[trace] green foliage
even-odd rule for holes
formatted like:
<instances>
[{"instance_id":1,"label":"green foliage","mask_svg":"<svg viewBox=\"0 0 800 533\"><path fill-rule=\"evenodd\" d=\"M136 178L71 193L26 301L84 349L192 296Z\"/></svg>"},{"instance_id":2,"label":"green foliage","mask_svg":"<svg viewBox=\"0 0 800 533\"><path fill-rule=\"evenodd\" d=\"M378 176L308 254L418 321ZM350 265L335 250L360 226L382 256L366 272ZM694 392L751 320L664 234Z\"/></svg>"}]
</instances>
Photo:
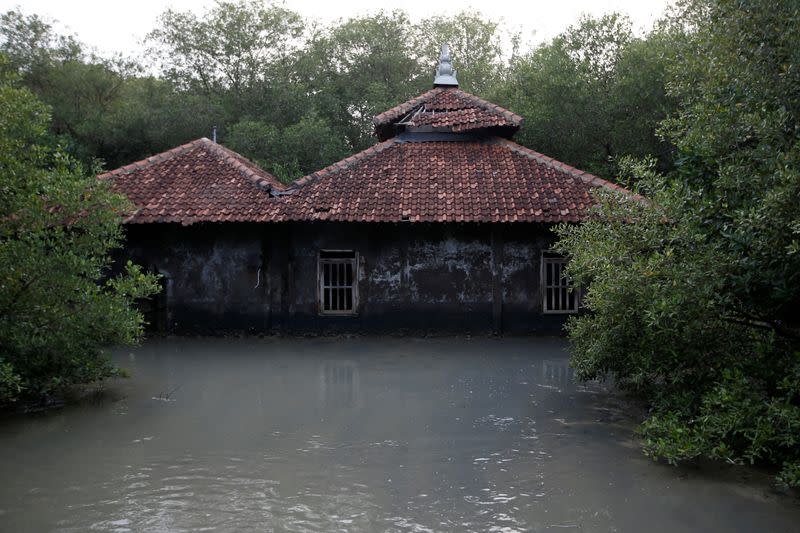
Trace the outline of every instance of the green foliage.
<instances>
[{"instance_id":1,"label":"green foliage","mask_svg":"<svg viewBox=\"0 0 800 533\"><path fill-rule=\"evenodd\" d=\"M349 19L330 27L316 30L310 35L307 48L300 60L298 74L310 93L315 95L314 102L317 111L331 123L344 137L353 150L361 150L374 143L372 118L379 113L418 94L429 87L433 77L431 65L424 74L416 60L412 36L415 30L407 14L401 10L389 13L381 12L375 15Z\"/></svg>"},{"instance_id":2,"label":"green foliage","mask_svg":"<svg viewBox=\"0 0 800 533\"><path fill-rule=\"evenodd\" d=\"M441 43L447 43L456 55L457 77L461 88L478 95L489 95L503 76L507 66L503 58L503 51L500 45L504 37L515 43L520 39L518 34L503 35L508 32L499 22L485 19L476 12L465 11L451 16L435 16L421 21L417 26L414 46L424 81L428 83L439 60Z\"/></svg>"},{"instance_id":3,"label":"green foliage","mask_svg":"<svg viewBox=\"0 0 800 533\"><path fill-rule=\"evenodd\" d=\"M0 398L7 399L16 398L22 389L21 383L23 378L16 373L15 373L13 365L0 359Z\"/></svg>"},{"instance_id":4,"label":"green foliage","mask_svg":"<svg viewBox=\"0 0 800 533\"><path fill-rule=\"evenodd\" d=\"M526 124L516 140L566 162L613 179L619 170L618 160L625 155L656 155L662 170L671 166L671 146L654 135L658 123L675 104L664 94L665 66L670 60L676 25L665 25L643 38L634 37L627 19L616 16L584 20L551 42L520 56L518 36L502 24L470 11L412 21L407 13L397 10L350 18L322 26L302 20L298 14L277 3L238 0L218 2L203 14L166 10L149 36L148 63L142 66L121 58L105 59L91 55L75 37L56 35L49 21L10 10L0 19L0 43L24 84L52 108L51 143L59 143L88 167L98 159L111 169L205 135L217 125L220 141L259 161L285 181L334 163L342 155L364 149L374 143L372 117L430 88L442 43L449 43L462 88L502 104L526 117ZM256 146L241 135L255 123L271 131L268 146ZM318 134L315 142L298 142L294 131ZM512 44L511 59L499 43Z\"/></svg>"},{"instance_id":5,"label":"green foliage","mask_svg":"<svg viewBox=\"0 0 800 533\"><path fill-rule=\"evenodd\" d=\"M414 24L402 10L345 19L328 26L304 26L296 14L272 4L222 2L201 17L190 13L166 12L150 36L164 76L184 94L202 95L221 126L219 139L259 162L285 181L326 166L351 152L361 150L374 143L372 120L373 116L430 88L442 41L450 43L458 59L463 88L484 91L496 83L504 66L499 42L500 25L468 12L457 15L456 21L435 17ZM241 37L259 34L262 38Z\"/></svg>"},{"instance_id":6,"label":"green foliage","mask_svg":"<svg viewBox=\"0 0 800 533\"><path fill-rule=\"evenodd\" d=\"M216 116L205 100L200 101L191 94L178 94L171 83L142 75L142 69L130 61L121 58L103 59L85 53L83 45L74 38L55 35L51 24L34 15L26 16L18 11L10 11L0 16L0 51L8 55L8 67L19 74L21 82L51 109L50 138L47 142L52 146L59 144L89 168L97 158L112 168L169 148L193 138L209 134L208 120L214 120Z\"/></svg>"},{"instance_id":7,"label":"green foliage","mask_svg":"<svg viewBox=\"0 0 800 533\"><path fill-rule=\"evenodd\" d=\"M274 3L266 3L249 0L240 0L236 2L220 1L201 19L191 12L177 12L169 9L161 15L159 25L150 35L150 40L162 45L153 50L160 56L167 75L184 86L195 86L209 94L231 91L236 97L243 98L247 91L257 87L259 81L264 81L270 72L268 66L286 58L292 51L292 40L298 38L304 26L299 15Z\"/></svg>"},{"instance_id":8,"label":"green foliage","mask_svg":"<svg viewBox=\"0 0 800 533\"><path fill-rule=\"evenodd\" d=\"M19 10L11 10L0 16L0 33L3 37L1 49L11 69L21 70L27 76L31 78L34 85L41 86L46 83L40 76L46 77L47 70L57 63L79 60L82 55L82 46L74 37L57 35L53 33L51 24L36 15L26 16Z\"/></svg>"},{"instance_id":9,"label":"green foliage","mask_svg":"<svg viewBox=\"0 0 800 533\"><path fill-rule=\"evenodd\" d=\"M150 34L152 65L159 70L172 106L161 116L171 121L172 115L179 113L193 133L179 142L210 134L213 126L218 126L220 139L224 142L228 133L232 132L239 122L255 121L280 130L296 122L308 112L305 88L298 84L296 70L298 49L302 44L301 34L305 26L299 15L275 3L242 0L234 2L221 1L201 16L189 12L165 11L159 18L158 25ZM256 150L246 154L258 158L265 155ZM279 142L281 138L275 137L271 143ZM163 124L167 121L156 119L156 123Z\"/></svg>"},{"instance_id":10,"label":"green foliage","mask_svg":"<svg viewBox=\"0 0 800 533\"><path fill-rule=\"evenodd\" d=\"M660 168L669 168L671 164L671 148L656 135L657 125L675 105L665 93L665 70L669 61L672 37L663 29L652 32L644 38L634 37L629 19L618 15L608 15L600 18L585 18L548 43L540 46L529 53L516 58L508 74L508 81L498 89L497 101L525 117L526 123L517 137L518 142L582 169L613 179L618 175L620 158L627 156L643 157L648 155L657 156Z\"/></svg>"},{"instance_id":11,"label":"green foliage","mask_svg":"<svg viewBox=\"0 0 800 533\"><path fill-rule=\"evenodd\" d=\"M300 121L281 130L269 124L253 120L244 120L234 125L226 138L226 143L234 150L246 156L283 181L288 183L300 175L307 174L324 167L330 162L341 159L348 154L348 148L333 132L325 120L315 115L303 116Z\"/></svg>"},{"instance_id":12,"label":"green foliage","mask_svg":"<svg viewBox=\"0 0 800 533\"><path fill-rule=\"evenodd\" d=\"M385 12L340 21L325 27L309 26L297 14L278 4L244 0L219 2L204 14L166 10L150 35L149 69L121 58L105 59L91 55L75 37L57 35L49 21L13 9L0 17L0 49L10 57L10 68L20 74L21 81L52 109L49 145L59 144L88 167L99 161L111 169L208 134L217 125L220 141L254 159L286 182L325 166L374 143L372 116L430 88L441 42L450 42L462 73L462 84L467 90L484 91L497 82L504 63L499 45L501 25L468 12L457 15L454 22L437 16L414 24L403 11ZM144 74L146 70L159 72L158 76Z\"/></svg>"},{"instance_id":13,"label":"green foliage","mask_svg":"<svg viewBox=\"0 0 800 533\"><path fill-rule=\"evenodd\" d=\"M132 308L132 301L157 291L157 281L130 263L124 273L107 280L110 261L109 252L120 245L122 235L120 214L129 207L125 199L110 193L106 184L83 172L82 166L62 151L46 146L49 111L28 90L19 88L3 62L0 66L0 227L0 404L22 396L33 398L49 394L66 386L90 382L113 374L114 370L101 351L105 345L134 342L141 331L142 316Z\"/></svg>"},{"instance_id":14,"label":"green foliage","mask_svg":"<svg viewBox=\"0 0 800 533\"><path fill-rule=\"evenodd\" d=\"M299 77L312 95L315 108L333 127L333 131L342 133L352 150L361 150L374 143L372 120L374 116L425 91L431 87L442 43L449 43L459 71L458 77L462 88L481 93L496 84L505 65L499 44L501 31L500 23L483 19L475 13L463 12L453 17L433 17L414 24L405 12L396 10L345 20L328 28L313 28L297 67Z\"/></svg>"},{"instance_id":15,"label":"green foliage","mask_svg":"<svg viewBox=\"0 0 800 533\"><path fill-rule=\"evenodd\" d=\"M782 466L781 481L797 487L800 464L800 329L800 257L797 252L800 215L800 165L798 139L800 111L800 14L794 2L755 1L744 5L736 0L700 0L683 4L674 23L686 26L685 38L675 44L682 60L669 69L669 94L680 103L677 113L664 122L663 131L679 150L674 173L658 174L652 161L625 164L624 172L637 178L639 189L651 201L643 202L609 193L601 194L595 220L581 226L561 227L558 249L571 257L569 273L587 287L585 303L590 312L567 324L575 355L573 364L583 380L612 374L621 387L647 400L653 410L641 429L646 453L673 462L704 456L736 463L766 463Z\"/></svg>"},{"instance_id":16,"label":"green foliage","mask_svg":"<svg viewBox=\"0 0 800 533\"><path fill-rule=\"evenodd\" d=\"M116 168L147 156L167 150L193 139L210 135L208 123L217 123L220 119L214 109L210 109L206 100L198 95L176 93L169 82L149 76L127 78L121 86L114 101L106 108L105 112L95 115L96 121L82 121L81 136L63 136L59 139L71 139L70 152L84 161L101 160L106 168Z\"/></svg>"}]
</instances>

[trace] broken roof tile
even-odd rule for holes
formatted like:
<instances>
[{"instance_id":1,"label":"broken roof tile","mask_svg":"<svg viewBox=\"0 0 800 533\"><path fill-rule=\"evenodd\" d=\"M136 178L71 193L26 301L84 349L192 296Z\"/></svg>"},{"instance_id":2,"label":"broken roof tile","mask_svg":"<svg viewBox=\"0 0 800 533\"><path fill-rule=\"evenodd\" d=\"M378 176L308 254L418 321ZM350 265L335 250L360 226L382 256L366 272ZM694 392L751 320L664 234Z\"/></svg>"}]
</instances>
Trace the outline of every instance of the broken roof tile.
<instances>
[{"instance_id":1,"label":"broken roof tile","mask_svg":"<svg viewBox=\"0 0 800 533\"><path fill-rule=\"evenodd\" d=\"M447 131L457 133L480 130L495 130L496 134L510 137L523 124L523 118L501 107L454 87L437 87L374 117L373 121L378 137L383 141L400 132L413 128L428 127L438 131Z\"/></svg>"}]
</instances>

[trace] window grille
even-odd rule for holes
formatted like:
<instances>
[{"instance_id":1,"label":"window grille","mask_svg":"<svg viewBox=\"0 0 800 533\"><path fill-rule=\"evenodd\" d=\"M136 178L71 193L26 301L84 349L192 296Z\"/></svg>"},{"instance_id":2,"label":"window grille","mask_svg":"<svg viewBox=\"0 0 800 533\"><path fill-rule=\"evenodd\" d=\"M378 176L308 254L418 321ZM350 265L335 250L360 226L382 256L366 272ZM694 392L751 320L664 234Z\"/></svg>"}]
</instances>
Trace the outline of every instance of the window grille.
<instances>
[{"instance_id":1,"label":"window grille","mask_svg":"<svg viewBox=\"0 0 800 533\"><path fill-rule=\"evenodd\" d=\"M565 274L567 260L554 254L544 253L542 257L542 270L541 275L543 299L543 313L577 313L579 304L579 290L575 288Z\"/></svg>"},{"instance_id":2,"label":"window grille","mask_svg":"<svg viewBox=\"0 0 800 533\"><path fill-rule=\"evenodd\" d=\"M357 281L358 277L357 266L357 254L352 251L321 251L319 255L318 267L319 289L319 309L322 314L342 315L355 313L357 308Z\"/></svg>"}]
</instances>

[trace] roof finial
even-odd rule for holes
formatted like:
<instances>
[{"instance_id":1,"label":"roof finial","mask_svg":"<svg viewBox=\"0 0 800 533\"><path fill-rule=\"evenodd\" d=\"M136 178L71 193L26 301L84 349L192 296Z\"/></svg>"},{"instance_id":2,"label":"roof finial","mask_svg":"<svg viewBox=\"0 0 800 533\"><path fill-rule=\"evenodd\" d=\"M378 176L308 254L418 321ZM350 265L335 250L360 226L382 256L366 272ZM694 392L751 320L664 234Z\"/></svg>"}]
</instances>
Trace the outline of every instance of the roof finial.
<instances>
[{"instance_id":1,"label":"roof finial","mask_svg":"<svg viewBox=\"0 0 800 533\"><path fill-rule=\"evenodd\" d=\"M453 68L450 57L449 45L443 44L441 48L440 61L434 82L434 87L442 87L453 86L458 87L458 82L456 78L456 72Z\"/></svg>"}]
</instances>

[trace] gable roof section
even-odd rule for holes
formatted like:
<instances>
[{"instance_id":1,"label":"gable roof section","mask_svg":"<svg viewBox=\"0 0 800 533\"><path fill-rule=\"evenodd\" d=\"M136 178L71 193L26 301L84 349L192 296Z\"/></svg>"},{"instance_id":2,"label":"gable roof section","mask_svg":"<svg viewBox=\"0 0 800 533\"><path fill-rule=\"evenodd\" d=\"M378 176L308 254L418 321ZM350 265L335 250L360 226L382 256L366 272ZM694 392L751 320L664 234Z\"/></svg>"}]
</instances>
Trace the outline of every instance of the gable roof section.
<instances>
[{"instance_id":1,"label":"gable roof section","mask_svg":"<svg viewBox=\"0 0 800 533\"><path fill-rule=\"evenodd\" d=\"M414 127L429 126L438 130L445 130L458 133L477 130L496 129L510 137L522 124L523 118L501 107L454 87L436 87L417 97L377 115L373 120L378 137L382 140L388 139L406 126Z\"/></svg>"},{"instance_id":2,"label":"gable roof section","mask_svg":"<svg viewBox=\"0 0 800 533\"><path fill-rule=\"evenodd\" d=\"M601 187L632 196L626 189L590 174L561 163L506 139L495 137L448 141L434 135L422 141L400 135L295 182L269 219L275 221L412 222L468 222L491 223L527 222L551 223L584 221L593 202L591 189Z\"/></svg>"},{"instance_id":3,"label":"gable roof section","mask_svg":"<svg viewBox=\"0 0 800 533\"><path fill-rule=\"evenodd\" d=\"M284 190L285 186L271 175L240 155L206 138L201 138L168 151L100 175L98 178L112 180L112 190L126 195L137 209L126 219L127 223L173 222L187 225L200 222L240 221L261 221L275 207L270 198L269 190Z\"/></svg>"}]
</instances>

